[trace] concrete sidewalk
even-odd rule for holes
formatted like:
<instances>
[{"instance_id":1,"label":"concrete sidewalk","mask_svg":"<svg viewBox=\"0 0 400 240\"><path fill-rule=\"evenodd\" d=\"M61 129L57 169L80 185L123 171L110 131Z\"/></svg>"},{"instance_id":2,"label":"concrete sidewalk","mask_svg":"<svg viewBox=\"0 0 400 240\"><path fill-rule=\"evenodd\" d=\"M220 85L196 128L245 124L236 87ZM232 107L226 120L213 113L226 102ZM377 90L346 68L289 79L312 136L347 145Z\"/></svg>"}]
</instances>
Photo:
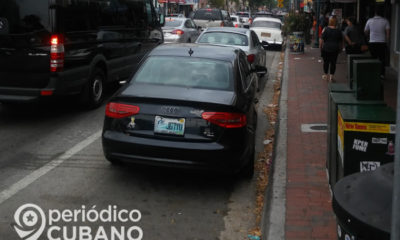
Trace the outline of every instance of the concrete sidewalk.
<instances>
[{"instance_id":1,"label":"concrete sidewalk","mask_svg":"<svg viewBox=\"0 0 400 240\"><path fill-rule=\"evenodd\" d=\"M331 205L331 198L325 165L327 148L327 135L325 131L315 132L302 132L302 124L316 124L327 125L327 116L328 82L322 79L322 62L319 49L314 49L307 46L304 54L299 55L286 53L285 68L282 86L282 94L280 104L280 119L273 173L268 199L270 199L267 208L264 239L273 240L283 239L292 240L296 239L319 240L333 240L337 238L335 217ZM394 109L396 104L397 80L397 73L389 69L384 84L385 102ZM339 56L335 78L336 82L347 83L347 71L346 54L342 52Z\"/></svg>"}]
</instances>

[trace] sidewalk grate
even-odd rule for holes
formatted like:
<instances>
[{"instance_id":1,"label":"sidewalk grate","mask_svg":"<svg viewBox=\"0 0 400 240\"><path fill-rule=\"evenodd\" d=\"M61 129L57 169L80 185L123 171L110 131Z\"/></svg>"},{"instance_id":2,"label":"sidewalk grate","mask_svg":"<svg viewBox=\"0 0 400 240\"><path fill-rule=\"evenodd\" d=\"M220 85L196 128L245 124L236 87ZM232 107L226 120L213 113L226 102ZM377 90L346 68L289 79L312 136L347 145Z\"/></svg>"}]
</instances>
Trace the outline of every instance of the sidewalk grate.
<instances>
[{"instance_id":1,"label":"sidewalk grate","mask_svg":"<svg viewBox=\"0 0 400 240\"><path fill-rule=\"evenodd\" d=\"M313 132L327 132L327 124L319 123L315 124L302 124L301 127L301 131L304 132L308 133Z\"/></svg>"}]
</instances>

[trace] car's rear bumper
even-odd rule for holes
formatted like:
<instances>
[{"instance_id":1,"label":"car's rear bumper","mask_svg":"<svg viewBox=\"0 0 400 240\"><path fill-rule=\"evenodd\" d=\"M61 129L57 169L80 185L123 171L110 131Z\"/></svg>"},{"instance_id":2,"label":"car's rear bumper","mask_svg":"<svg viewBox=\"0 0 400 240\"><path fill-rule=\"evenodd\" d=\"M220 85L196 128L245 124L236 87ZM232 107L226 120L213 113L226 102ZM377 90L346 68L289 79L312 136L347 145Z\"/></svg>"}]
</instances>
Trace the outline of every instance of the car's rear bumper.
<instances>
[{"instance_id":1,"label":"car's rear bumper","mask_svg":"<svg viewBox=\"0 0 400 240\"><path fill-rule=\"evenodd\" d=\"M281 46L283 43L283 41L274 41L265 40L261 41L262 46L266 46L264 47L271 46Z\"/></svg>"},{"instance_id":2,"label":"car's rear bumper","mask_svg":"<svg viewBox=\"0 0 400 240\"><path fill-rule=\"evenodd\" d=\"M37 101L39 98L59 95L57 96L64 95L76 94L80 92L83 85L87 80L87 78L83 78L79 75L81 77L76 78L72 78L74 75L63 73L55 73L54 76L50 77L46 86L42 87L29 87L4 86L0 86L0 102L30 102Z\"/></svg>"},{"instance_id":3,"label":"car's rear bumper","mask_svg":"<svg viewBox=\"0 0 400 240\"><path fill-rule=\"evenodd\" d=\"M107 159L131 162L146 165L203 170L211 170L234 173L239 171L250 159L251 149L250 144L239 148L220 144L215 142L196 142L174 141L168 141L157 139L142 138L130 136L119 132L111 131L104 131L102 136L103 150Z\"/></svg>"}]
</instances>

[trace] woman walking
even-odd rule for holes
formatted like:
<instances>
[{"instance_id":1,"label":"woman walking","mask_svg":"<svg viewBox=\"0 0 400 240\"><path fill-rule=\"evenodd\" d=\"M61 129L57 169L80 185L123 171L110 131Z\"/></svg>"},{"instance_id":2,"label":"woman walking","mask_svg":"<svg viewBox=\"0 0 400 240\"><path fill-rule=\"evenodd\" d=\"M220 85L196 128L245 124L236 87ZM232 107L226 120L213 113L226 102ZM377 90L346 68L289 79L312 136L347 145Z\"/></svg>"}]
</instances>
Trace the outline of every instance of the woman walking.
<instances>
[{"instance_id":1,"label":"woman walking","mask_svg":"<svg viewBox=\"0 0 400 240\"><path fill-rule=\"evenodd\" d=\"M338 55L343 47L343 36L341 31L337 27L337 18L330 18L328 26L324 29L322 33L322 37L320 40L321 55L324 62L323 66L324 74L322 77L324 80L329 79L329 83L330 82L334 81L333 78L336 68L336 64ZM327 77L329 72L329 78Z\"/></svg>"}]
</instances>

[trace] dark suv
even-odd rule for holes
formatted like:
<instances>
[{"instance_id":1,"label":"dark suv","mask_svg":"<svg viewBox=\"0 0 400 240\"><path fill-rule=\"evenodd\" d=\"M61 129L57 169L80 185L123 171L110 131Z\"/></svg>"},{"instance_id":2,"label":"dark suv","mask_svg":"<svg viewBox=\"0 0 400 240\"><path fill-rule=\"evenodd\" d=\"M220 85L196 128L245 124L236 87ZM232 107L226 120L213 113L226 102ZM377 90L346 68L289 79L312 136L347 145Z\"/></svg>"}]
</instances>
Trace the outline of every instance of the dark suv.
<instances>
[{"instance_id":1,"label":"dark suv","mask_svg":"<svg viewBox=\"0 0 400 240\"><path fill-rule=\"evenodd\" d=\"M234 26L230 16L228 12L224 10L216 9L205 8L203 9L199 9L194 13L193 18L193 19L197 26L199 26L204 29L208 28L209 27L232 27Z\"/></svg>"},{"instance_id":2,"label":"dark suv","mask_svg":"<svg viewBox=\"0 0 400 240\"><path fill-rule=\"evenodd\" d=\"M128 79L142 57L155 47L163 42L162 30L163 18L159 19L154 10L151 0L78 0L70 1L48 0L0 0L0 102L11 102L32 101L44 96L78 94L82 103L86 106L92 108L99 106L103 100L106 83Z\"/></svg>"}]
</instances>

